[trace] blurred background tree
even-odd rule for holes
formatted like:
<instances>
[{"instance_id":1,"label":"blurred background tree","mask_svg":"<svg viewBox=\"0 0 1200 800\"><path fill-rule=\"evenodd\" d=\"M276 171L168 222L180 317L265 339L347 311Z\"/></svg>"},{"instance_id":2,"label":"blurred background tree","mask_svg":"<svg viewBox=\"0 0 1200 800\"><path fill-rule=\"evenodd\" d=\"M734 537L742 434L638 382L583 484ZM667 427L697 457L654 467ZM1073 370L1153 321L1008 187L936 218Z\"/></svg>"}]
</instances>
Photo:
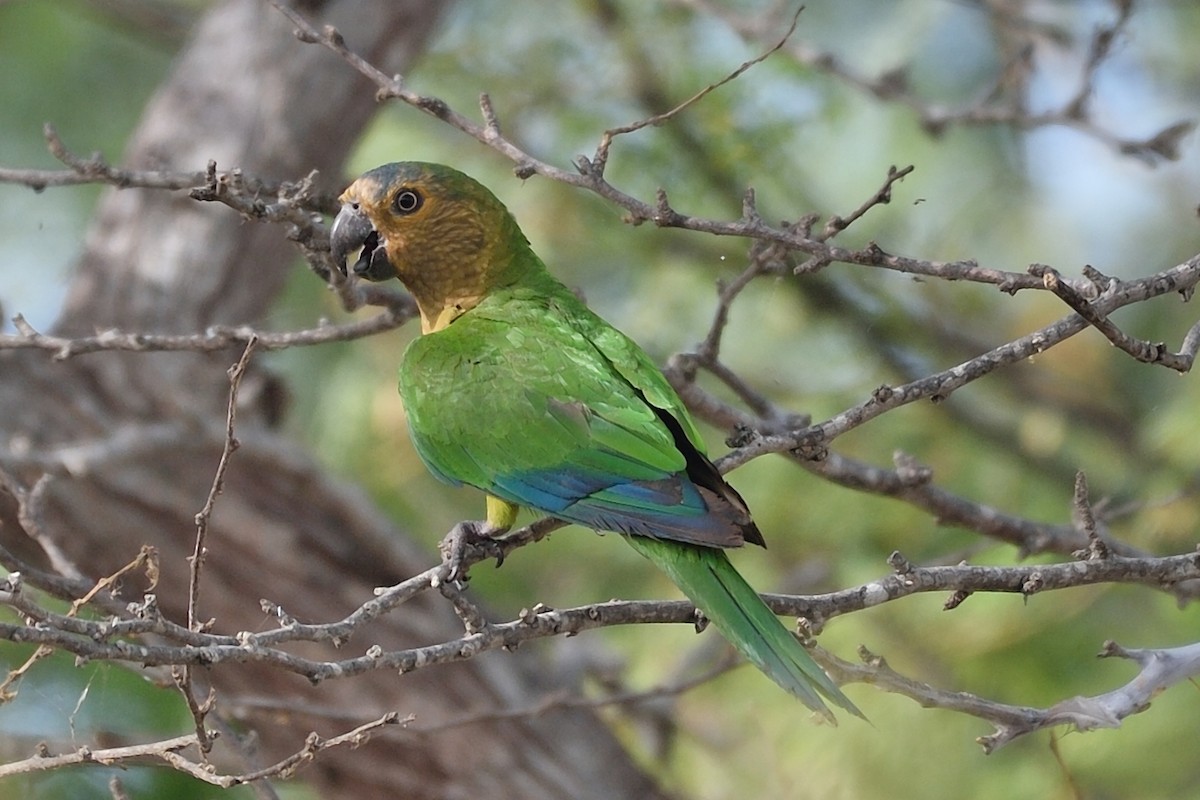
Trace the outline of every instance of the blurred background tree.
<instances>
[{"instance_id":1,"label":"blurred background tree","mask_svg":"<svg viewBox=\"0 0 1200 800\"><path fill-rule=\"evenodd\" d=\"M879 189L890 165L915 165L893 196L837 237L846 248L873 243L927 261L967 260L1018 273L1036 261L1076 278L1085 264L1125 280L1156 273L1200 253L1196 185L1200 160L1193 136L1133 147L1197 113L1200 10L1182 3L1106 3L820 0L809 4L784 49L665 123L618 139L605 178L634 197L651 200L661 186L681 213L736 220L748 185L767 223L851 212ZM982 721L851 684L849 693L873 722L823 730L752 669L738 669L684 693L599 711L636 763L678 797L1012 797L1180 797L1200 781L1188 741L1194 693L1178 686L1119 728L1061 738L1042 731L985 758L974 739L992 730ZM962 497L1035 522L1070 523L1074 472L1085 470L1112 539L1157 555L1193 550L1199 525L1196 380L1128 359L1093 330L970 385L943 402L905 405L837 438L833 452L887 469L899 450L932 469L936 484ZM408 86L468 113L486 90L509 138L535 157L561 167L594 148L603 130L668 110L779 41L794 10L763 3L581 1L552 6L458 0L416 45L426 51L403 68ZM821 421L866 399L881 384L897 385L947 368L1063 317L1065 306L1047 291L1002 295L995 287L838 264L805 274L761 276L732 305L721 361L780 408ZM331 144L321 188L334 190L359 171L393 159L445 161L481 179L507 203L550 267L663 363L705 339L717 305L716 280L731 280L746 268L749 241L621 222L623 211L589 193L537 177L517 182L507 159L410 107L385 103L349 153ZM1095 586L1021 597L982 593L946 613L943 596L918 595L830 622L820 644L847 659L861 643L910 678L1004 702L1040 706L1117 687L1134 674L1130 664L1090 658L1107 638L1138 648L1194 642L1197 609L1145 587ZM69 145L118 160L146 102L213 3L11 1L0 7L4 166L54 167L39 134L49 120ZM287 387L281 437L300 443L332 474L360 486L416 544L407 563L417 570L436 562L435 544L454 522L479 515L477 495L435 484L409 445L392 375L414 326L366 339L257 356L270 385ZM918 564L1015 564L1019 548L949 525L900 500L835 486L778 457L758 458L731 474L769 539L770 551L737 553L737 566L760 588L804 594L852 586L882 575L894 549ZM58 657L35 667L0 716L7 758L26 757L41 738L57 752L95 741L127 742L188 731L190 719L177 693L141 686L111 665L78 669ZM0 303L36 326L84 335L88 327L59 316L98 191L0 185ZM476 565L470 589L497 620L540 602L559 608L619 597L674 597L670 584L613 539L571 529L520 551L500 569ZM725 656L719 641L681 626L630 626L522 647L528 670L594 698L670 685L702 672ZM288 331L347 314L288 250L273 229L270 306L195 319ZM1117 312L1113 320L1135 335L1175 347L1196 317L1192 307L1166 297ZM12 784L33 797L108 796L108 772L98 768ZM206 148L201 135L175 169L202 170L208 157L272 180L299 180L315 163L277 159L278 173ZM213 791L151 770L124 777L130 797ZM207 359L204 388L217 418L232 350ZM1069 104L1088 85L1086 114L1041 126L1030 121ZM40 445L45 432L8 429L0 467L20 466L18 432ZM354 766L306 773L312 792L332 791ZM230 585L229 605L256 611L262 588ZM516 656L493 652L478 659L491 676L511 668ZM419 748L420 737L382 737L364 749ZM124 330L175 330L170 323L104 318ZM1098 31L1111 28L1111 51L1089 71ZM523 690L495 707L532 707L540 687ZM359 96L363 119L374 88L359 79L341 90ZM349 66L327 54L308 68L349 74ZM2 644L0 659L19 666L29 649ZM222 707L238 719L247 694L232 690ZM103 709L140 709L132 730ZM292 40L279 58L307 58L311 46ZM39 385L25 382L7 391L29 404ZM380 56L338 20L352 49ZM310 4L309 18L336 21L336 10ZM286 587L265 595L296 613ZM406 695L375 711L408 711ZM407 577L384 570L364 586ZM715 451L730 431L708 429ZM119 567L137 546L103 560ZM237 631L223 607L216 628ZM311 73L291 71L292 81L320 83ZM198 511L204 491L179 501ZM329 96L298 91L314 107ZM347 591L348 609L370 596ZM274 29L279 13L259 3ZM701 385L733 401L714 380ZM164 533L133 530L145 542ZM192 361L165 374L188 375Z\"/></svg>"}]
</instances>

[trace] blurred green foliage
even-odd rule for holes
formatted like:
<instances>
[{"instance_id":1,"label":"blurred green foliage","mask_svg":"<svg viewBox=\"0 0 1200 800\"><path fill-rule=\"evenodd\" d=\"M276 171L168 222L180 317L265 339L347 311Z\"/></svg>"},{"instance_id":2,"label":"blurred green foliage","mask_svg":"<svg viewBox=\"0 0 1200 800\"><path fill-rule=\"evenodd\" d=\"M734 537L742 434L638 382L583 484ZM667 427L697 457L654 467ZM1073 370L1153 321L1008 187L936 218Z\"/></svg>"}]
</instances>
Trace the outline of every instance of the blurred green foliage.
<instances>
[{"instance_id":1,"label":"blurred green foliage","mask_svg":"<svg viewBox=\"0 0 1200 800\"><path fill-rule=\"evenodd\" d=\"M86 3L19 0L0 4L0 161L10 167L53 168L59 166L47 150L42 132L45 123L53 124L66 143L80 153L101 152L116 161L144 105L169 65L172 48L160 39L146 35L148 31L110 24ZM83 186L64 191L34 193L23 187L0 183L0 239L4 254L0 303L8 311L0 316L0 330L9 330L8 318L18 310L40 329L51 323L64 294L69 265L79 250L83 226L101 190L99 186Z\"/></svg>"},{"instance_id":2,"label":"blurred green foliage","mask_svg":"<svg viewBox=\"0 0 1200 800\"><path fill-rule=\"evenodd\" d=\"M768 221L850 212L872 194L892 164L917 166L893 198L839 238L928 259L969 259L1010 271L1041 261L1074 276L1084 263L1125 278L1156 272L1198 252L1195 139L1185 141L1184 160L1150 168L1075 130L952 127L934 139L914 116L778 54L670 122L617 139L608 173L613 183L646 200L663 186L681 212L736 219L745 186L753 186ZM679 729L662 755L630 716L606 712L634 752L686 797L1179 797L1200 786L1190 735L1197 699L1182 685L1118 729L1060 738L1061 765L1042 733L985 758L974 741L988 725L858 686L848 691L873 722L822 730L752 670L742 668L679 699ZM837 440L837 451L885 467L899 449L933 468L939 485L1007 512L1056 523L1069 519L1073 472L1086 470L1094 498L1135 506L1112 526L1120 539L1158 554L1192 549L1200 526L1198 381L1133 362L1089 330L1057 349L960 390L947 402L898 409ZM461 1L409 83L468 113L488 91L507 135L537 156L560 165L593 151L602 130L664 111L762 51L716 20L665 4L580 2L542 5ZM799 279L760 279L734 306L722 359L783 407L823 419L865 398L874 388L941 370L1064 315L1055 299L837 265ZM943 597L917 596L831 622L820 642L847 658L860 642L918 680L1015 704L1045 705L1075 694L1105 692L1133 675L1129 663L1091 658L1106 638L1131 646L1169 646L1194 640L1200 612L1140 588L1097 587L1032 597L974 596L953 613L941 611ZM509 205L546 263L602 313L663 360L703 339L716 304L715 282L742 270L749 243L622 223L621 213L596 197L536 178L521 183L499 156L410 108L386 106L348 165L347 175L399 158L446 161L482 179ZM758 587L817 591L847 586L886 573L885 557L896 548L918 563L1014 563L1015 549L951 528L895 501L833 487L779 459L760 459L732 474L770 541L770 550L738 553L736 563ZM279 353L270 361L291 383L295 403L286 424L333 469L356 481L431 548L454 521L481 513L480 496L434 483L414 456L394 386L395 369L412 329L359 342ZM43 164L36 121L86 125L70 141L114 155L166 61L165 47L91 19L76 20L45 2L0 5L0 56L4 82L6 161ZM981 4L915 0L882 5L865 0L816 0L802 13L796 38L866 75L906 66L912 91L936 104L966 105L988 91L1003 58ZM1191 4L1141 6L1095 86L1094 118L1124 136L1145 136L1197 110L1200 14ZM483 564L473 571L473 589L501 618L539 601L559 607L616 597L674 597L673 588L613 537L569 529L515 555L500 571ZM654 687L682 668L697 641L689 629L648 627L589 635L621 655L633 686ZM155 696L108 666L81 672L54 658L30 677L51 711L74 705L82 682L145 707L147 733L181 724L178 711L154 712ZM267 323L281 329L343 316L312 276L300 269ZM1118 314L1130 332L1176 346L1196 311L1168 296ZM1046 41L1030 107L1047 108L1071 96L1079 58ZM1083 41L1114 12L1106 3L1032 4L1032 12ZM43 195L73 221L53 220L59 230L80 230L91 189ZM120 92L83 92L75 72L109 70ZM37 797L88 796L55 778L22 785ZM0 710L0 732L16 736L12 706ZM5 288L22 264L4 259ZM4 247L21 233L6 222Z\"/></svg>"}]
</instances>

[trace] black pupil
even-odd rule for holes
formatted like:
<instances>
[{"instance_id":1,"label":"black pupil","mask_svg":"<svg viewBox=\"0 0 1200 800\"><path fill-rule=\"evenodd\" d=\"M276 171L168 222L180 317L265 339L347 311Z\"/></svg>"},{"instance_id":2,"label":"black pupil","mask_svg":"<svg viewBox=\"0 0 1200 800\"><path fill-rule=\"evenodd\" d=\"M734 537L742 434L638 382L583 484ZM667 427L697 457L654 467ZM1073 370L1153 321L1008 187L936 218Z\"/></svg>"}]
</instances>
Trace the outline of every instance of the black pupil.
<instances>
[{"instance_id":1,"label":"black pupil","mask_svg":"<svg viewBox=\"0 0 1200 800\"><path fill-rule=\"evenodd\" d=\"M420 197L415 191L405 189L398 193L395 199L395 206L398 211L404 213L410 213L416 210L420 204Z\"/></svg>"}]
</instances>

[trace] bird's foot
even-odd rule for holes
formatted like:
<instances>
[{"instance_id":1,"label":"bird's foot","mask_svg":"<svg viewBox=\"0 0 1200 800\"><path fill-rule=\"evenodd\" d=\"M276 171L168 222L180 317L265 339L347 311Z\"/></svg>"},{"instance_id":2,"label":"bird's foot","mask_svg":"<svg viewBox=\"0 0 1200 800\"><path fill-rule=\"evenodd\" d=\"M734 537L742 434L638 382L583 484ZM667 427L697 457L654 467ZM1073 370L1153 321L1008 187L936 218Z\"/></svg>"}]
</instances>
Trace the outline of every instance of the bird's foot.
<instances>
[{"instance_id":1,"label":"bird's foot","mask_svg":"<svg viewBox=\"0 0 1200 800\"><path fill-rule=\"evenodd\" d=\"M498 566L503 560L503 549L494 537L501 529L484 520L458 522L443 539L438 546L447 569L447 579L451 581L466 581L468 567L465 563L467 551L473 548L482 550L486 557L496 557Z\"/></svg>"}]
</instances>

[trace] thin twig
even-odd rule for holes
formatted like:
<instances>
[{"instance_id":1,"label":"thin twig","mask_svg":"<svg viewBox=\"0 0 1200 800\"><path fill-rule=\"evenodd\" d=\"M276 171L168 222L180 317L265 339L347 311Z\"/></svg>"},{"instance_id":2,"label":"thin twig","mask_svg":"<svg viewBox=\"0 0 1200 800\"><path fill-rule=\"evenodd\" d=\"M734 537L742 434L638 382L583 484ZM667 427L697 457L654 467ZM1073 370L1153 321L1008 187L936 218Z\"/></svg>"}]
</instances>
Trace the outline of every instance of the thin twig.
<instances>
[{"instance_id":1,"label":"thin twig","mask_svg":"<svg viewBox=\"0 0 1200 800\"><path fill-rule=\"evenodd\" d=\"M414 306L405 294L393 308L366 319L336 325L324 324L306 330L282 332L262 332L250 326L214 326L201 333L180 335L135 333L107 330L90 337L67 338L37 332L19 313L13 320L18 332L14 334L0 334L0 349L38 349L52 353L55 360L64 360L84 354L109 351L153 352L158 351L220 352L234 345L244 345L252 338L257 339L257 349L271 351L359 339L397 328L415 315Z\"/></svg>"},{"instance_id":2,"label":"thin twig","mask_svg":"<svg viewBox=\"0 0 1200 800\"><path fill-rule=\"evenodd\" d=\"M1089 498L1088 483L1084 471L1078 471L1076 479L1072 503L1074 520L1076 525L1087 538L1089 547L1075 552L1077 558L1098 559L1103 559L1111 557L1112 553L1110 548L1100 535L1095 515Z\"/></svg>"},{"instance_id":3,"label":"thin twig","mask_svg":"<svg viewBox=\"0 0 1200 800\"><path fill-rule=\"evenodd\" d=\"M663 125L689 108L717 89L735 80L751 68L767 59L782 48L795 32L800 15L805 8L801 5L795 12L787 30L778 42L755 58L745 62L720 80L707 86L668 111L650 116L638 121L606 130L603 134L588 167L596 176L602 176L606 167L611 147L616 137L637 131L647 127Z\"/></svg>"},{"instance_id":4,"label":"thin twig","mask_svg":"<svg viewBox=\"0 0 1200 800\"><path fill-rule=\"evenodd\" d=\"M1029 268L1030 274L1042 278L1045 286L1061 299L1093 327L1100 331L1111 343L1134 358L1145 363L1160 364L1184 374L1191 370L1196 353L1194 345L1185 344L1180 353L1171 353L1163 342L1153 343L1135 338L1125 333L1079 291L1063 280L1057 271L1045 265L1035 264ZM1120 287L1116 279L1105 279L1109 284L1107 291L1116 291ZM1091 268L1089 278L1095 281L1100 274Z\"/></svg>"},{"instance_id":5,"label":"thin twig","mask_svg":"<svg viewBox=\"0 0 1200 800\"><path fill-rule=\"evenodd\" d=\"M890 204L894 184L902 180L916 169L912 164L899 169L893 165L888 168L884 184L871 196L849 214L845 216L834 215L829 218L820 234L815 238L820 241L826 241L834 237L866 215L874 206Z\"/></svg>"},{"instance_id":6,"label":"thin twig","mask_svg":"<svg viewBox=\"0 0 1200 800\"><path fill-rule=\"evenodd\" d=\"M151 584L157 582L158 572L157 557L153 547L144 546L137 557L114 573L95 582L93 586L79 598L73 599L67 614L59 616L58 630L69 629L69 622L76 619L81 609L102 592L112 589L125 574L144 568ZM41 644L22 665L11 670L0 683L0 703L9 702L17 696L16 685L37 662L53 653L55 649ZM11 596L8 604L16 607L22 604L16 600L21 593L22 573L10 573L8 578ZM75 630L86 630L90 627L89 623L79 620L80 626ZM34 612L35 606L30 611L35 618L39 615Z\"/></svg>"},{"instance_id":7,"label":"thin twig","mask_svg":"<svg viewBox=\"0 0 1200 800\"><path fill-rule=\"evenodd\" d=\"M232 455L240 445L235 433L238 392L240 385L258 341L256 336L250 335L240 359L229 371L230 388L228 398L224 444L208 495L202 508L195 516L196 532L193 553L189 560L189 583L187 609L187 625L192 631L203 632L210 628L211 622L200 623L198 613L201 571L207 554L206 542L209 523L218 495L223 491L225 475ZM205 718L215 702L215 692L211 688L205 701L199 701L195 695L191 667L186 665L173 673L177 684L186 701L194 721L197 740L203 756L212 748L212 739L205 727Z\"/></svg>"},{"instance_id":8,"label":"thin twig","mask_svg":"<svg viewBox=\"0 0 1200 800\"><path fill-rule=\"evenodd\" d=\"M162 759L166 753L178 751L196 744L196 738L194 733L152 743L94 750L88 747L82 747L72 752L58 755L38 755L23 760L0 764L0 778L52 770L67 766L86 764L108 765L128 762L150 758Z\"/></svg>"},{"instance_id":9,"label":"thin twig","mask_svg":"<svg viewBox=\"0 0 1200 800\"><path fill-rule=\"evenodd\" d=\"M862 647L858 651L863 664L851 664L816 648L813 654L838 682L862 682L878 686L889 692L907 696L924 706L951 710L977 717L995 726L995 733L976 739L987 755L1018 738L1046 728L1068 725L1079 731L1120 727L1122 719L1148 709L1152 700L1165 689L1191 679L1200 672L1200 643L1161 649L1125 649L1110 641L1105 643L1099 657L1120 657L1135 661L1142 668L1132 680L1113 690L1094 696L1078 696L1066 699L1046 708L1011 705L990 700L971 693L946 691L902 675L894 670L885 659Z\"/></svg>"},{"instance_id":10,"label":"thin twig","mask_svg":"<svg viewBox=\"0 0 1200 800\"><path fill-rule=\"evenodd\" d=\"M84 576L82 572L65 553L52 536L48 535L43 526L43 508L45 493L51 481L51 476L44 472L29 489L5 470L0 470L0 487L10 493L17 502L17 521L26 535L35 542L46 556L52 569L60 575L69 579L83 580Z\"/></svg>"},{"instance_id":11,"label":"thin twig","mask_svg":"<svg viewBox=\"0 0 1200 800\"><path fill-rule=\"evenodd\" d=\"M377 731L387 726L408 724L411 719L392 712L334 737L326 738L310 732L302 749L263 769L239 774L224 774L212 769L208 762L198 763L182 756L180 752L200 743L195 733L150 743L101 749L82 747L72 752L59 755L41 755L0 765L0 779L18 775L47 771L73 765L94 764L109 766L162 761L179 771L212 785L229 788L273 777L289 778L299 769L312 761L322 751L342 746L359 747Z\"/></svg>"},{"instance_id":12,"label":"thin twig","mask_svg":"<svg viewBox=\"0 0 1200 800\"><path fill-rule=\"evenodd\" d=\"M228 397L224 446L209 491L202 508L195 516L196 534L193 552L189 562L189 587L187 609L188 626L193 630L205 629L198 621L198 610L200 576L206 552L205 541L207 536L209 520L214 510L217 496L223 491L225 475L232 455L241 444L235 436L238 391L252 355L258 343L258 337L252 334L247 341L242 355L229 371L230 387Z\"/></svg>"},{"instance_id":13,"label":"thin twig","mask_svg":"<svg viewBox=\"0 0 1200 800\"><path fill-rule=\"evenodd\" d=\"M1131 2L1117 0L1118 13L1116 21L1098 29L1087 45L1077 91L1062 105L1034 113L1025 104L1030 82L1036 73L1032 59L1036 46L1030 33L1024 46L1016 49L1009 67L1001 70L992 90L979 93L977 99L958 107L948 107L941 102L928 100L915 93L909 78L910 66L894 66L874 77L859 74L832 53L794 39L785 45L784 53L802 66L832 77L850 87L883 102L902 106L913 112L922 128L932 136L940 136L953 127L1005 126L1025 130L1056 126L1068 127L1094 139L1120 154L1134 157L1149 165L1180 158L1180 143L1196 126L1195 120L1178 121L1143 139L1120 136L1093 120L1087 107L1100 68L1107 62L1128 21ZM759 42L766 40L776 25L774 19L757 19L738 10L706 0L673 0L676 4L721 20L746 41ZM993 14L1007 5L986 4Z\"/></svg>"}]
</instances>

